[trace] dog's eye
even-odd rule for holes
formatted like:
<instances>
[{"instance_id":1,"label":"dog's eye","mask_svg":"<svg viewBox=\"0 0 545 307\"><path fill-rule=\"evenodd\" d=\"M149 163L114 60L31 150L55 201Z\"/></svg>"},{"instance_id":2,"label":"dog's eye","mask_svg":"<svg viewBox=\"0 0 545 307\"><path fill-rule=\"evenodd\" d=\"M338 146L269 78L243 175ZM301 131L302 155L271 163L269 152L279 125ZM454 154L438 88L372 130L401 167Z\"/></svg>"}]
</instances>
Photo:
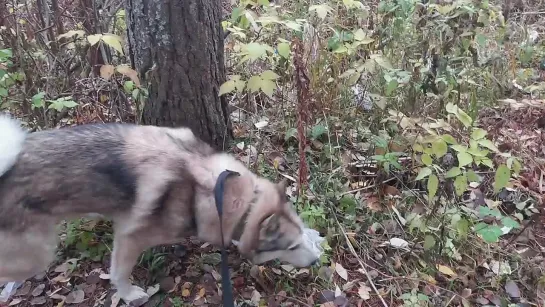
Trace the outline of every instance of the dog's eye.
<instances>
[{"instance_id":1,"label":"dog's eye","mask_svg":"<svg viewBox=\"0 0 545 307\"><path fill-rule=\"evenodd\" d=\"M300 244L297 244L293 246L288 249L289 250L294 250L298 248L299 248Z\"/></svg>"}]
</instances>

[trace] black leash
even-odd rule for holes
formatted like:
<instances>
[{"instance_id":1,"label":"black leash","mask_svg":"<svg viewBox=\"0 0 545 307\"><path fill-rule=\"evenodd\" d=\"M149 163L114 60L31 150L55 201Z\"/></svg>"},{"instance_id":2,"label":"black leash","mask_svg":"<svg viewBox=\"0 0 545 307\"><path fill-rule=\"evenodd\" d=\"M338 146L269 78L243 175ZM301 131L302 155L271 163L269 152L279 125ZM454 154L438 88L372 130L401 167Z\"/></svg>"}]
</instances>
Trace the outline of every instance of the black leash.
<instances>
[{"instance_id":1,"label":"black leash","mask_svg":"<svg viewBox=\"0 0 545 307\"><path fill-rule=\"evenodd\" d=\"M222 222L223 212L223 205L224 185L226 180L229 176L234 175L238 176L241 175L237 172L226 170L220 174L218 178L214 189L215 201L220 221L220 231L222 244L221 255L221 271L222 281L223 303L223 307L234 307L234 297L232 287L230 280L227 251L224 239Z\"/></svg>"}]
</instances>

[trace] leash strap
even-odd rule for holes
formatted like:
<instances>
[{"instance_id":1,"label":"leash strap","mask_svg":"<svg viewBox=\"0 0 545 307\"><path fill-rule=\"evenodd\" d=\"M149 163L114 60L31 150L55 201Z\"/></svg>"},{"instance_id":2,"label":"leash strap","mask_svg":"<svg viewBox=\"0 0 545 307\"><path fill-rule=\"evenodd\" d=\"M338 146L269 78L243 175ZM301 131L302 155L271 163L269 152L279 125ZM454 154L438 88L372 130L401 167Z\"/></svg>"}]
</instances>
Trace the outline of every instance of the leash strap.
<instances>
[{"instance_id":1,"label":"leash strap","mask_svg":"<svg viewBox=\"0 0 545 307\"><path fill-rule=\"evenodd\" d=\"M223 215L223 203L224 187L226 179L230 176L233 175L239 176L240 174L237 172L226 170L219 175L216 184L214 188L214 192L216 207L218 212L220 223L220 231L222 244L221 255L221 269L222 281L223 303L223 307L234 307L234 299L233 292L230 280L228 261L226 246L224 240L222 219Z\"/></svg>"}]
</instances>

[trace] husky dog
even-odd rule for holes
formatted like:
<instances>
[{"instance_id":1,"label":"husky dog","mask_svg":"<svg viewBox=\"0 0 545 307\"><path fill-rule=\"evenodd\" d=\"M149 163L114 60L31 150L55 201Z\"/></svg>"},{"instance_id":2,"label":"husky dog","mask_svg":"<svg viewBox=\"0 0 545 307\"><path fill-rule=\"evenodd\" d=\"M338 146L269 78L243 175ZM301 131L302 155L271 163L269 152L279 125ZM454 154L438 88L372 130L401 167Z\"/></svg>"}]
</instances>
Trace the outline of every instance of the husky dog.
<instances>
[{"instance_id":1,"label":"husky dog","mask_svg":"<svg viewBox=\"0 0 545 307\"><path fill-rule=\"evenodd\" d=\"M56 227L60 221L94 215L110 218L114 224L114 237L110 276L120 298L134 306L140 306L148 300L148 294L130 282L131 271L142 251L150 247L180 242L183 238L194 235L202 240L217 246L221 245L220 225L213 192L219 174L226 169L238 172L241 176L231 176L225 183L223 223L224 242L235 242L241 255L257 265L276 258L298 267L307 267L317 262L318 256L303 238L304 225L285 196L285 182L275 184L254 174L232 156L215 150L197 137L187 128L172 128L123 124L93 124L29 133L22 129L19 122L6 116L0 116L0 284L10 281L23 281L45 270L53 260L58 242Z\"/></svg>"}]
</instances>

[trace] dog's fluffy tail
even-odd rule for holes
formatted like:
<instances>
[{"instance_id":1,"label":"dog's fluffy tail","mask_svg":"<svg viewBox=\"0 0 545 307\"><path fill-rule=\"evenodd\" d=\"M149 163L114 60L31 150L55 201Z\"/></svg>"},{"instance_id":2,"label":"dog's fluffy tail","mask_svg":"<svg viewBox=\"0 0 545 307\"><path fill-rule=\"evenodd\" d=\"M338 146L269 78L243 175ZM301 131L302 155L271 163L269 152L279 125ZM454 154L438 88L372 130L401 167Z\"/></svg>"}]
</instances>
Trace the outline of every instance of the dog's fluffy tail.
<instances>
[{"instance_id":1,"label":"dog's fluffy tail","mask_svg":"<svg viewBox=\"0 0 545 307\"><path fill-rule=\"evenodd\" d=\"M14 166L20 152L22 151L24 142L26 137L26 132L20 125L19 121L8 116L0 114L0 177Z\"/></svg>"}]
</instances>

